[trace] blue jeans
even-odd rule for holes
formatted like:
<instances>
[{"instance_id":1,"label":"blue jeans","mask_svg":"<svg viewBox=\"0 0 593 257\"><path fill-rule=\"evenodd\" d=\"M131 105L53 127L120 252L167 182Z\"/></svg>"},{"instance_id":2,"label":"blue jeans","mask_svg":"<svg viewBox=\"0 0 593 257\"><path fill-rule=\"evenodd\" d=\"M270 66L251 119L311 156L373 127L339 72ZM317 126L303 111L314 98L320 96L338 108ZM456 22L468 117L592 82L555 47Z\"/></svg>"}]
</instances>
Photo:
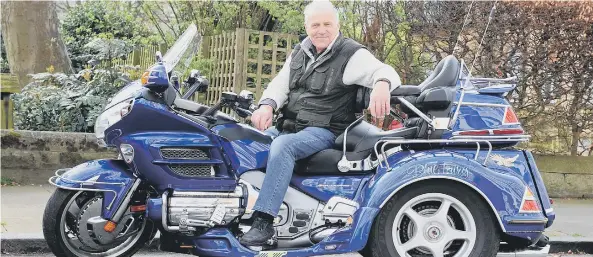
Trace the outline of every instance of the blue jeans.
<instances>
[{"instance_id":1,"label":"blue jeans","mask_svg":"<svg viewBox=\"0 0 593 257\"><path fill-rule=\"evenodd\" d=\"M276 217L288 189L296 161L310 156L315 153L332 147L336 137L333 133L326 129L314 127L308 127L296 133L284 133L280 134L276 128L272 127L264 132L271 136L277 136L272 142L269 153L265 178L257 200L252 210L254 210L266 213Z\"/></svg>"}]
</instances>

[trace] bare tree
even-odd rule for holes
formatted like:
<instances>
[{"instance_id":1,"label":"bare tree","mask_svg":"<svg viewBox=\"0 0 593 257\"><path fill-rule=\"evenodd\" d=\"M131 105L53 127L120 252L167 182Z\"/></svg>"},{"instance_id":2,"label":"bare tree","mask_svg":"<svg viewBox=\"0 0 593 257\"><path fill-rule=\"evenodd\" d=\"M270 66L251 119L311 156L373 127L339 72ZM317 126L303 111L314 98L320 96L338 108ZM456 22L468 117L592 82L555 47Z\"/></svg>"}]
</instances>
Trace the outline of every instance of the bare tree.
<instances>
[{"instance_id":1,"label":"bare tree","mask_svg":"<svg viewBox=\"0 0 593 257\"><path fill-rule=\"evenodd\" d=\"M9 1L2 4L2 31L6 49L8 62L11 72L16 74L19 78L20 84L25 85L29 80L27 76L28 74L44 72L51 67L57 72L72 73L71 64L65 47L59 33L58 27L59 23L56 12L55 2L48 1L30 2Z\"/></svg>"}]
</instances>

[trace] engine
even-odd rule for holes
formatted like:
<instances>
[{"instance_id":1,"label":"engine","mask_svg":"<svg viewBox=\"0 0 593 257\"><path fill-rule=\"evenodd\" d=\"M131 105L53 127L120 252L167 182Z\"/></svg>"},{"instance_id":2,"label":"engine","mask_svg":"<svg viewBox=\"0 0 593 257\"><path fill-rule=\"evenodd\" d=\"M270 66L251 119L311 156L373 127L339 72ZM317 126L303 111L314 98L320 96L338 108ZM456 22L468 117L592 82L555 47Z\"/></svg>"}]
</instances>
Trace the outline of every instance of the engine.
<instances>
[{"instance_id":1,"label":"engine","mask_svg":"<svg viewBox=\"0 0 593 257\"><path fill-rule=\"evenodd\" d=\"M229 223L234 219L244 214L247 196L247 191L244 185L238 185L234 192L206 192L184 191L175 191L169 196L167 193L163 194L163 216L163 226L170 231L179 231L183 232L192 231L196 231L195 227L211 227L217 225L224 225Z\"/></svg>"}]
</instances>

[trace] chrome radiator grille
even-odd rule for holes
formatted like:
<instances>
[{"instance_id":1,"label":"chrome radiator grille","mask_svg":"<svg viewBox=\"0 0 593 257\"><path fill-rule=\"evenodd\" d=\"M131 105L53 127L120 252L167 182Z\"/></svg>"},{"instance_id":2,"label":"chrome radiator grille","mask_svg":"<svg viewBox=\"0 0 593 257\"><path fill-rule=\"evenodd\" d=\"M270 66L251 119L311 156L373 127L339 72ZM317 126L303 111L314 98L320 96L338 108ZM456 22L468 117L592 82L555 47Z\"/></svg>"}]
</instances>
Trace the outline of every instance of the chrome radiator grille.
<instances>
[{"instance_id":1,"label":"chrome radiator grille","mask_svg":"<svg viewBox=\"0 0 593 257\"><path fill-rule=\"evenodd\" d=\"M215 175L214 168L210 165L183 164L176 164L174 165L170 165L169 168L176 174L181 176L192 177L212 177Z\"/></svg>"},{"instance_id":2,"label":"chrome radiator grille","mask_svg":"<svg viewBox=\"0 0 593 257\"><path fill-rule=\"evenodd\" d=\"M201 149L193 148L165 148L161 149L161 155L166 159L185 159L204 160L208 160L209 158L208 153L205 151Z\"/></svg>"}]
</instances>

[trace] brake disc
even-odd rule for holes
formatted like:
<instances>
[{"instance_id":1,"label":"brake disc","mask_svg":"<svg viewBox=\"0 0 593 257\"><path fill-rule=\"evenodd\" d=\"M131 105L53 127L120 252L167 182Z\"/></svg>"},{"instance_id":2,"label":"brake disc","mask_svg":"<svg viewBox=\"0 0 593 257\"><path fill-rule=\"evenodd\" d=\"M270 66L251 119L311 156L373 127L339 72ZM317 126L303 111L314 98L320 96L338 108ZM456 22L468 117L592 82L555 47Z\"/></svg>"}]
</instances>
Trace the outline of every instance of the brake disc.
<instances>
[{"instance_id":1,"label":"brake disc","mask_svg":"<svg viewBox=\"0 0 593 257\"><path fill-rule=\"evenodd\" d=\"M95 234L93 231L93 227L86 222L93 217L100 216L103 204L103 200L102 197L95 197L86 203L81 209L78 219L78 238L82 244L91 249L84 249L90 251L105 251L111 247L108 245L100 245L98 241L97 242L95 238Z\"/></svg>"}]
</instances>

